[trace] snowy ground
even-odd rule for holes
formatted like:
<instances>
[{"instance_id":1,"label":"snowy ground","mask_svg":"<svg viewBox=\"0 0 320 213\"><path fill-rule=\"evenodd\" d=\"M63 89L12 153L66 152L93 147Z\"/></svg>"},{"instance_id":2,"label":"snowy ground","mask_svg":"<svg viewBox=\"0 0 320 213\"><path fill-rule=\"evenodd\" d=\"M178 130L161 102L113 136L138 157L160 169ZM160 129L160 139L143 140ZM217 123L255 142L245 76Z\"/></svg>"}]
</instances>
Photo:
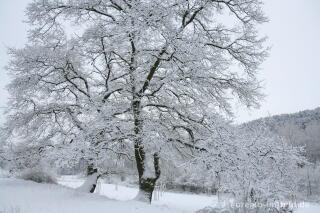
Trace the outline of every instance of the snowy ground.
<instances>
[{"instance_id":1,"label":"snowy ground","mask_svg":"<svg viewBox=\"0 0 320 213\"><path fill-rule=\"evenodd\" d=\"M170 207L162 206L150 205L135 201L118 201L110 199L106 197L95 194L89 194L83 193L64 187L57 185L43 184L39 184L27 181L12 179L0 179L0 212L3 213L87 213L91 212L96 213L104 212L111 213L125 213L129 212L136 213L148 213L152 212L157 213L167 213L171 212L176 213L180 212L168 208Z\"/></svg>"},{"instance_id":2,"label":"snowy ground","mask_svg":"<svg viewBox=\"0 0 320 213\"><path fill-rule=\"evenodd\" d=\"M98 194L88 194L79 192L69 188L74 188L80 186L84 180L73 177L64 177L58 181L64 186L45 184L39 184L28 181L4 178L0 178L0 213L84 213L93 212L97 213L101 212L116 213L133 213L137 212L142 213L190 213L207 206L213 206L217 204L217 196L212 196L186 194L166 192L159 196L159 199L154 201L152 205L142 203L130 200L137 194L137 189L118 185L119 186L102 183L97 186ZM307 204L307 206L299 209L295 212L302 213L320 213L320 206Z\"/></svg>"},{"instance_id":3,"label":"snowy ground","mask_svg":"<svg viewBox=\"0 0 320 213\"><path fill-rule=\"evenodd\" d=\"M173 210L181 212L194 212L206 206L215 206L217 203L217 196L196 195L192 194L187 194L167 192L156 192L158 199L154 200L153 203L154 206L165 206ZM101 195L103 195L109 198L118 200L123 201L131 200L138 194L138 189L119 185L109 184L99 182L98 186L96 191ZM66 176L61 178L59 182L62 186L63 185L74 188L78 187L85 181L78 178L71 176Z\"/></svg>"}]
</instances>

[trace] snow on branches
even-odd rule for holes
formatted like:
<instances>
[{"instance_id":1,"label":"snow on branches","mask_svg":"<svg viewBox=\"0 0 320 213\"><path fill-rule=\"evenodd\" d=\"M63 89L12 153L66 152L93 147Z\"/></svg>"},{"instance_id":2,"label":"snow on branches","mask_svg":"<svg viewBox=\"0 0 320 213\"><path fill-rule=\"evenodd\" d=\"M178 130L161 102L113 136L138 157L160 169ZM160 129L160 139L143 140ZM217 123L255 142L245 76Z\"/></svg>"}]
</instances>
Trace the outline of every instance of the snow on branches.
<instances>
[{"instance_id":1,"label":"snow on branches","mask_svg":"<svg viewBox=\"0 0 320 213\"><path fill-rule=\"evenodd\" d=\"M205 165L208 173L215 176L216 181L218 184L218 191L232 193L235 197L237 202L267 204L265 203L279 202L290 199L295 199L298 191L299 173L299 169L308 163L306 158L302 156L303 150L301 147L295 147L289 143L283 138L267 130L264 124L262 123L254 127L243 125L235 127L227 132L223 130L219 132L220 139L212 141L213 147L202 152L193 160L192 164L201 164Z\"/></svg>"},{"instance_id":2,"label":"snow on branches","mask_svg":"<svg viewBox=\"0 0 320 213\"><path fill-rule=\"evenodd\" d=\"M182 159L196 157L195 152L207 151L207 155L220 151L209 158L216 163L210 167L220 166L224 169L231 169L241 162L248 164L247 159L256 158L261 147L260 154L264 154L265 144L255 145L255 150L245 149L239 154L250 158L239 161L234 148L240 146L242 140L229 136L222 141L216 138L216 129L223 125L227 128L231 128L219 113L232 115L231 103L236 99L248 107L258 106L261 97L260 84L256 77L258 67L267 55L267 50L263 45L266 38L260 38L255 26L266 21L259 0L246 1L242 0L202 0L196 1L174 0L149 0L145 1L125 0L36 0L27 7L28 22L32 27L27 45L21 49L10 49L11 61L7 68L13 79L8 87L11 98L8 109L8 118L6 129L12 139L18 137L28 144L40 146L43 141L53 147L48 154L52 159L58 159L62 163L84 159L91 166L104 171L103 162L108 162L112 165L120 159L136 162L140 189L150 202L155 184L161 173L160 159L171 160L172 164L180 163ZM224 166L219 154L223 155L229 166L235 161L235 165L228 167ZM82 29L76 35L71 33L75 24ZM275 145L270 152L275 153L279 151Z\"/></svg>"}]
</instances>

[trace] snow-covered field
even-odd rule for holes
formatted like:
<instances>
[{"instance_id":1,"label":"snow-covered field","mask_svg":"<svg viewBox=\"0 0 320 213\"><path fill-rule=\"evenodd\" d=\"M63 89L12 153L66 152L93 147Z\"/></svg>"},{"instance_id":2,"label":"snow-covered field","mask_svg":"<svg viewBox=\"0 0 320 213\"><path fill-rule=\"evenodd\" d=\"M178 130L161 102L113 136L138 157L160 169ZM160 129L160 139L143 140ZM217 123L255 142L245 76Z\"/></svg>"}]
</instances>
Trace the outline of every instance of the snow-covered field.
<instances>
[{"instance_id":1,"label":"snow-covered field","mask_svg":"<svg viewBox=\"0 0 320 213\"><path fill-rule=\"evenodd\" d=\"M72 189L81 185L83 180L73 177L64 177L59 180L60 185L40 184L29 181L5 178L0 178L0 213L85 213L89 212L126 213L151 213L190 213L207 206L215 206L218 201L216 196L211 196L187 194L167 192L162 193L157 200L155 200L152 205L130 200L137 194L137 189L123 186L102 183L97 186L98 193L94 194L90 194L82 193ZM297 210L298 213L320 213L320 206L307 204L306 206Z\"/></svg>"},{"instance_id":2,"label":"snow-covered field","mask_svg":"<svg viewBox=\"0 0 320 213\"><path fill-rule=\"evenodd\" d=\"M157 206L168 207L174 212L178 211L181 212L194 212L206 206L215 206L217 203L217 196L212 196L189 194L178 193L166 192L160 193L155 197L159 197L159 199L154 200L152 205ZM103 195L109 198L122 201L126 201L131 200L136 196L138 192L138 188L132 188L120 185L116 185L103 183L99 182L98 186L96 191L101 195ZM66 176L61 178L59 182L62 186L63 185L74 188L78 187L85 181L71 176Z\"/></svg>"},{"instance_id":3,"label":"snow-covered field","mask_svg":"<svg viewBox=\"0 0 320 213\"><path fill-rule=\"evenodd\" d=\"M150 205L135 201L118 201L110 199L106 197L95 194L89 194L78 192L72 189L58 185L42 184L34 183L30 181L26 181L14 179L0 179L0 212L3 213L87 213L92 212L97 213L101 212L112 213L121 213L119 212L128 213L151 213L149 212L160 213L172 212L174 213L179 212L166 206Z\"/></svg>"}]
</instances>

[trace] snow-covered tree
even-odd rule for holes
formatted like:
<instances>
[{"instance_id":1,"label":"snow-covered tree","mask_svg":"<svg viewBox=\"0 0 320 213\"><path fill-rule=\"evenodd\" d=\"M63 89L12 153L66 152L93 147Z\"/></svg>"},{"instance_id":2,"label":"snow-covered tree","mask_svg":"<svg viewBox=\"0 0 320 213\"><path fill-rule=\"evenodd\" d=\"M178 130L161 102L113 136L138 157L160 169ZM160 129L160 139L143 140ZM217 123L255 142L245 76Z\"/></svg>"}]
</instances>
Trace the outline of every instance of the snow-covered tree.
<instances>
[{"instance_id":1,"label":"snow-covered tree","mask_svg":"<svg viewBox=\"0 0 320 213\"><path fill-rule=\"evenodd\" d=\"M283 138L272 133L263 124L253 127L243 125L227 131L221 129L219 134L220 140L218 139L213 142L214 148L208 149L202 152L195 158L191 162L195 161L195 164L201 163L207 166L208 170L215 175L219 183L219 191L233 193L237 202L247 203L266 204L274 202L281 202L289 199L296 198L298 193L299 173L300 168L306 165L307 161L302 155L303 150L299 147L295 147Z\"/></svg>"},{"instance_id":2,"label":"snow-covered tree","mask_svg":"<svg viewBox=\"0 0 320 213\"><path fill-rule=\"evenodd\" d=\"M248 1L244 0L147 0L143 1L131 0L36 0L27 7L28 20L32 28L27 45L22 49L11 49L12 60L8 67L13 79L8 88L11 95L7 131L31 143L40 143L47 140L56 147L65 148L81 146L76 153L84 154L94 167L97 158L107 158L117 160L112 156L117 155L130 158L134 155L138 172L140 192L136 199L147 201L151 201L155 184L160 175L160 158L175 160L175 151L182 153L187 149L192 149L196 146L206 146L221 119L215 112L232 114L231 101L234 97L248 107L257 106L261 96L259 82L256 78L257 68L266 56L266 50L262 45L265 39L258 36L256 25L266 21L261 9L261 2L257 0ZM80 27L76 35L69 35L63 30L67 26Z\"/></svg>"}]
</instances>

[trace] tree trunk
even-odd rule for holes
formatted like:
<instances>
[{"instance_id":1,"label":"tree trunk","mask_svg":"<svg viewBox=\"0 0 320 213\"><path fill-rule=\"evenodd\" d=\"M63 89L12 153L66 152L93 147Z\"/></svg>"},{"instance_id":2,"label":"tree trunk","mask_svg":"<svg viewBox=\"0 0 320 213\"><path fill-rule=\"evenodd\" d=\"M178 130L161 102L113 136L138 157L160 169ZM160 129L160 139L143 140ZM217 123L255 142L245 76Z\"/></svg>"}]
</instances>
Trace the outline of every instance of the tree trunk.
<instances>
[{"instance_id":1,"label":"tree trunk","mask_svg":"<svg viewBox=\"0 0 320 213\"><path fill-rule=\"evenodd\" d=\"M94 192L96 188L97 182L100 176L98 173L98 172L97 168L94 168L93 165L89 165L87 169L87 178L85 182L78 188L78 192L79 191L90 193L94 193Z\"/></svg>"},{"instance_id":2,"label":"tree trunk","mask_svg":"<svg viewBox=\"0 0 320 213\"><path fill-rule=\"evenodd\" d=\"M135 135L134 144L136 164L138 172L139 178L139 192L135 199L140 201L147 202L151 203L152 199L152 194L154 190L157 179L160 177L160 173L159 157L158 153L155 153L153 157L154 157L154 167L155 173L154 177L146 177L145 172L145 151L144 149L142 136L141 132L143 128L143 123L140 117L140 101L135 97L132 105L134 118L134 129Z\"/></svg>"},{"instance_id":3,"label":"tree trunk","mask_svg":"<svg viewBox=\"0 0 320 213\"><path fill-rule=\"evenodd\" d=\"M137 196L136 195L136 200L147 202L151 203L152 199L152 195L156 184L156 182L160 176L160 174L159 157L157 153L155 153L154 156L154 162L155 176L153 177L145 177L144 175L145 171L144 166L142 170L142 175L139 174L139 192ZM140 166L145 163L137 163L137 166Z\"/></svg>"},{"instance_id":4,"label":"tree trunk","mask_svg":"<svg viewBox=\"0 0 320 213\"><path fill-rule=\"evenodd\" d=\"M308 184L308 195L311 196L312 194L312 188L310 178L310 174L309 176L310 172L309 174L309 168L307 172Z\"/></svg>"},{"instance_id":5,"label":"tree trunk","mask_svg":"<svg viewBox=\"0 0 320 213\"><path fill-rule=\"evenodd\" d=\"M97 168L92 167L94 166L89 166L87 169L87 175L88 177L93 176L94 178L94 179L91 186L89 191L90 193L94 193L94 192L96 188L97 182L99 177Z\"/></svg>"}]
</instances>

